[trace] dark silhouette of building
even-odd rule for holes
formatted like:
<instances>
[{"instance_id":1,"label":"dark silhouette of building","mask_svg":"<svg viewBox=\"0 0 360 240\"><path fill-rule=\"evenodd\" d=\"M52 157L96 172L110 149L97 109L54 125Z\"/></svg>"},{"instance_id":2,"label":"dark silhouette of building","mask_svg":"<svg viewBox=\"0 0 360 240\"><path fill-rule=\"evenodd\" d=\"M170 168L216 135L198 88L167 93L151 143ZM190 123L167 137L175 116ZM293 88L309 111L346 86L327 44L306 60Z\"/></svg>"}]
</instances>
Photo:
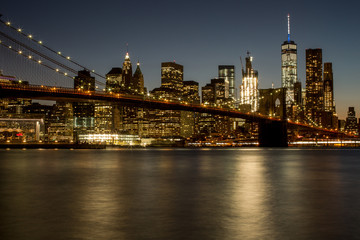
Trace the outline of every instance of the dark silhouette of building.
<instances>
[{"instance_id":1,"label":"dark silhouette of building","mask_svg":"<svg viewBox=\"0 0 360 240\"><path fill-rule=\"evenodd\" d=\"M136 69L133 76L132 83L133 83L132 86L133 93L140 95L144 95L144 77L140 68L140 64L138 61Z\"/></svg>"},{"instance_id":2,"label":"dark silhouette of building","mask_svg":"<svg viewBox=\"0 0 360 240\"><path fill-rule=\"evenodd\" d=\"M83 71L78 71L78 76L75 76L74 81L74 89L76 89L86 91L95 91L95 77L93 77L91 76L89 71L87 70L81 70Z\"/></svg>"},{"instance_id":3,"label":"dark silhouette of building","mask_svg":"<svg viewBox=\"0 0 360 240\"><path fill-rule=\"evenodd\" d=\"M125 86L123 82L122 81L122 69L119 67L113 67L106 75L106 92L120 93L120 92L124 91Z\"/></svg>"}]
</instances>

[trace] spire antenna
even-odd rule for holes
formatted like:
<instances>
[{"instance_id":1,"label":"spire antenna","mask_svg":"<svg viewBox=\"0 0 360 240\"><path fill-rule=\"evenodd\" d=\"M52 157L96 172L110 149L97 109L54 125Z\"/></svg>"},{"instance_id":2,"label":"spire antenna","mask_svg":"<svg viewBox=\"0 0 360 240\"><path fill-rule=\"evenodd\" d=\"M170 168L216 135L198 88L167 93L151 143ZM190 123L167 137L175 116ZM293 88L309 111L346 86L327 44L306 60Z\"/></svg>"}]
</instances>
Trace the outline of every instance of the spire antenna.
<instances>
[{"instance_id":1,"label":"spire antenna","mask_svg":"<svg viewBox=\"0 0 360 240\"><path fill-rule=\"evenodd\" d=\"M288 42L290 42L290 14L287 15L288 25Z\"/></svg>"}]
</instances>

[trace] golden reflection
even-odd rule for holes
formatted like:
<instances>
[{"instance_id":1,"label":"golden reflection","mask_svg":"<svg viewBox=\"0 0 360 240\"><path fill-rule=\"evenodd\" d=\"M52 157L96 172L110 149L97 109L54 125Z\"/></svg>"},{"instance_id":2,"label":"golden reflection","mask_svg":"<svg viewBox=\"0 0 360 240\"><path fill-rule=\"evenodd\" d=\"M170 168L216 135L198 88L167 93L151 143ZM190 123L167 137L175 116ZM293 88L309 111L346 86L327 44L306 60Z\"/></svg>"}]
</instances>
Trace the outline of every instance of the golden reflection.
<instances>
[{"instance_id":1,"label":"golden reflection","mask_svg":"<svg viewBox=\"0 0 360 240\"><path fill-rule=\"evenodd\" d=\"M231 204L230 207L231 211L229 214L233 216L231 223L231 232L235 231L241 236L251 239L260 239L265 233L270 234L269 232L272 227L271 214L269 206L269 188L267 184L268 181L264 164L266 160L261 154L255 153L257 155L247 154L246 158L239 158L236 167L236 175L234 178L231 190L233 191Z\"/></svg>"}]
</instances>

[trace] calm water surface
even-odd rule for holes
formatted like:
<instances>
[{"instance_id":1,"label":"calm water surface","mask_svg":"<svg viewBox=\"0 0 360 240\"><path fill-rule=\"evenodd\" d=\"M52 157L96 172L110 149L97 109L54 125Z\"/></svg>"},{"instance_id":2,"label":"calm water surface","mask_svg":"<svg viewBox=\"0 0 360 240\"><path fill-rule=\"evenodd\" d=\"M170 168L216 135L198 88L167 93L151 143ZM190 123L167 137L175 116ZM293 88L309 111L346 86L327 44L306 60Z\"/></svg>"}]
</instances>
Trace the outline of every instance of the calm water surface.
<instances>
[{"instance_id":1,"label":"calm water surface","mask_svg":"<svg viewBox=\"0 0 360 240\"><path fill-rule=\"evenodd\" d=\"M0 150L0 239L156 239L360 239L360 150L255 149L158 149L122 150Z\"/></svg>"}]
</instances>

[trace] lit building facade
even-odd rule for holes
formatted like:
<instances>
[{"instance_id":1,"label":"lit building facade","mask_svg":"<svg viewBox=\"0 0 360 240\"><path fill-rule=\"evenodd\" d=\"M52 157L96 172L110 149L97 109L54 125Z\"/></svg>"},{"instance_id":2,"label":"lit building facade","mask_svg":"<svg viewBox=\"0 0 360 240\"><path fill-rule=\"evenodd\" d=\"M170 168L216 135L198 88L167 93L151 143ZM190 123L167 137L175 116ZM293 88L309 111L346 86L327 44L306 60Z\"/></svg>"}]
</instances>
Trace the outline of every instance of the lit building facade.
<instances>
[{"instance_id":1,"label":"lit building facade","mask_svg":"<svg viewBox=\"0 0 360 240\"><path fill-rule=\"evenodd\" d=\"M235 84L235 66L233 65L219 65L218 68L218 72L219 78L224 79L225 83L225 97L230 99L235 100L236 96L236 94L235 89L236 91Z\"/></svg>"},{"instance_id":2,"label":"lit building facade","mask_svg":"<svg viewBox=\"0 0 360 240\"><path fill-rule=\"evenodd\" d=\"M198 127L199 113L195 112L183 111L181 111L181 136L185 138L189 138L193 137L197 134L198 130ZM199 104L200 102L199 89L199 83L194 81L183 81L183 91L182 98L184 102L192 104Z\"/></svg>"},{"instance_id":3,"label":"lit building facade","mask_svg":"<svg viewBox=\"0 0 360 240\"><path fill-rule=\"evenodd\" d=\"M259 99L258 84L258 72L252 68L252 59L253 59L248 52L248 56L246 58L246 68L242 70L242 84L240 87L240 107L244 109L248 109L250 111L255 112L257 111L259 106L259 102L258 97Z\"/></svg>"},{"instance_id":4,"label":"lit building facade","mask_svg":"<svg viewBox=\"0 0 360 240\"><path fill-rule=\"evenodd\" d=\"M53 105L51 111L48 122L46 128L47 140L51 142L68 142L66 143L72 142L73 138L73 110L72 103L62 102L58 102Z\"/></svg>"},{"instance_id":5,"label":"lit building facade","mask_svg":"<svg viewBox=\"0 0 360 240\"><path fill-rule=\"evenodd\" d=\"M174 62L163 62L161 65L161 86L166 88L173 89L179 92L179 95L181 95L183 84L183 70L184 72L183 66Z\"/></svg>"},{"instance_id":6,"label":"lit building facade","mask_svg":"<svg viewBox=\"0 0 360 240\"><path fill-rule=\"evenodd\" d=\"M324 63L323 82L324 80L324 110L326 111L335 113L334 91L333 82L333 78L332 63L328 62L326 63Z\"/></svg>"},{"instance_id":7,"label":"lit building facade","mask_svg":"<svg viewBox=\"0 0 360 240\"><path fill-rule=\"evenodd\" d=\"M306 49L306 109L306 117L311 120L318 125L321 124L321 116L324 109L324 85L322 77L322 49Z\"/></svg>"},{"instance_id":8,"label":"lit building facade","mask_svg":"<svg viewBox=\"0 0 360 240\"><path fill-rule=\"evenodd\" d=\"M358 124L354 107L349 107L348 111L348 115L346 119L345 127L345 131L349 132L353 134L358 134Z\"/></svg>"},{"instance_id":9,"label":"lit building facade","mask_svg":"<svg viewBox=\"0 0 360 240\"><path fill-rule=\"evenodd\" d=\"M322 120L322 125L327 128L336 129L338 126L338 118L336 114L334 96L333 78L332 63L328 62L324 64L323 78L324 86L323 84L324 104L324 110Z\"/></svg>"},{"instance_id":10,"label":"lit building facade","mask_svg":"<svg viewBox=\"0 0 360 240\"><path fill-rule=\"evenodd\" d=\"M132 69L132 64L130 60L129 54L127 51L125 58L124 63L123 61L122 76L122 83L124 84L124 88L125 92L131 92L133 88L132 77L133 76Z\"/></svg>"},{"instance_id":11,"label":"lit building facade","mask_svg":"<svg viewBox=\"0 0 360 240\"><path fill-rule=\"evenodd\" d=\"M222 116L214 115L206 113L201 113L199 120L199 131L201 135L206 136L212 136L210 137L220 136L224 134L229 134L232 126L230 122L230 118L226 116ZM211 79L211 83L206 85L207 86L202 87L202 102L204 105L220 107L227 107L229 102L229 98L227 97L226 88L227 84L225 80L226 79L218 78L216 79Z\"/></svg>"},{"instance_id":12,"label":"lit building facade","mask_svg":"<svg viewBox=\"0 0 360 240\"><path fill-rule=\"evenodd\" d=\"M287 92L287 105L291 105L294 101L294 86L297 81L297 44L293 41L290 38L290 15L288 15L288 38L281 46L281 84L282 88L286 88Z\"/></svg>"},{"instance_id":13,"label":"lit building facade","mask_svg":"<svg viewBox=\"0 0 360 240\"><path fill-rule=\"evenodd\" d=\"M148 129L148 136L155 138L181 136L181 111L172 110L168 110L148 109L149 126ZM150 93L150 96L155 99L171 101L178 101L179 96L179 92L174 89L162 87L153 89Z\"/></svg>"},{"instance_id":14,"label":"lit building facade","mask_svg":"<svg viewBox=\"0 0 360 240\"><path fill-rule=\"evenodd\" d=\"M74 130L75 136L73 137L77 138L78 134L83 133L88 133L94 130L95 124L94 118L95 112L95 106L93 103L83 102L74 102L73 105ZM95 91L95 78L91 76L89 71L84 70L78 72L78 76L74 77L74 89L77 89L79 91Z\"/></svg>"}]
</instances>

